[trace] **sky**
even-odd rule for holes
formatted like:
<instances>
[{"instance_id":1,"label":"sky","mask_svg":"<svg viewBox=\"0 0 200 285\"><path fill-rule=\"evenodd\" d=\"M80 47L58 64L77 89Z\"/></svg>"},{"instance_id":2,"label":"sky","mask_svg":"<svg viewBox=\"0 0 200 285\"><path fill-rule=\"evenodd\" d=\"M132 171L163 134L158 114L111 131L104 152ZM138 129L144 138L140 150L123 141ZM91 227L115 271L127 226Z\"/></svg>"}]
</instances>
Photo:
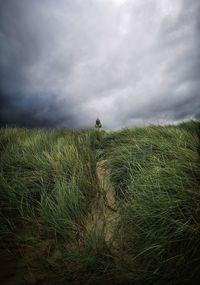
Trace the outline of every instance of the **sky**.
<instances>
[{"instance_id":1,"label":"sky","mask_svg":"<svg viewBox=\"0 0 200 285\"><path fill-rule=\"evenodd\" d=\"M10 125L14 126L43 128L80 128L93 126L97 117L99 117L105 129L115 129L138 126L149 124L160 124L177 123L184 120L195 119L200 119L200 0L194 0L20 0L0 0L0 126Z\"/></svg>"}]
</instances>

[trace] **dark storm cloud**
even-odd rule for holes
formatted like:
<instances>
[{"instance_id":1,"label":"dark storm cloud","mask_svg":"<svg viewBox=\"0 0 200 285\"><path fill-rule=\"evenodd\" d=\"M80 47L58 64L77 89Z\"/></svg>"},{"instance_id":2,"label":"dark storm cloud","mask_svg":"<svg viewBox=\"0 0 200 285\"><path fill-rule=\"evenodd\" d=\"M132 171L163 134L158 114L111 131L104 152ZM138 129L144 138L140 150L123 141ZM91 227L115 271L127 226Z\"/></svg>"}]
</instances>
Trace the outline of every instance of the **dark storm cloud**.
<instances>
[{"instance_id":1,"label":"dark storm cloud","mask_svg":"<svg viewBox=\"0 0 200 285\"><path fill-rule=\"evenodd\" d=\"M44 128L53 127L60 127L71 126L71 125L76 127L76 123L73 116L68 109L67 115L66 110L62 108L62 102L56 101L54 95L46 94L40 94L39 96L35 94L30 97L32 98L27 98L21 94L15 94L15 96L10 96L6 94L1 95L0 118L0 126L10 125L14 126L33 127L46 127ZM15 120L12 119L15 118ZM62 123L65 122L65 124Z\"/></svg>"},{"instance_id":2,"label":"dark storm cloud","mask_svg":"<svg viewBox=\"0 0 200 285\"><path fill-rule=\"evenodd\" d=\"M7 124L34 127L79 127L93 125L96 116L100 116L105 126L111 128L163 121L167 123L192 118L199 118L200 96L200 0L87 0L83 1L77 0L45 0L41 1L25 0L0 0L0 126Z\"/></svg>"}]
</instances>

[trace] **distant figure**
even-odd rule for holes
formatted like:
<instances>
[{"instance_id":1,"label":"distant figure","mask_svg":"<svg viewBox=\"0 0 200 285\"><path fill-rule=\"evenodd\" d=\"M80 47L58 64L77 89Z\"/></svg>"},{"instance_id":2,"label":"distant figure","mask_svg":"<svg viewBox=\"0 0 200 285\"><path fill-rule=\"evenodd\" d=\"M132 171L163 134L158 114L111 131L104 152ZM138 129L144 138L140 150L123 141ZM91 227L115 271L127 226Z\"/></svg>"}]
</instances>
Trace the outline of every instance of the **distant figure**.
<instances>
[{"instance_id":1,"label":"distant figure","mask_svg":"<svg viewBox=\"0 0 200 285\"><path fill-rule=\"evenodd\" d=\"M96 121L95 128L100 128L98 129L102 128L102 125L99 118L97 118Z\"/></svg>"}]
</instances>

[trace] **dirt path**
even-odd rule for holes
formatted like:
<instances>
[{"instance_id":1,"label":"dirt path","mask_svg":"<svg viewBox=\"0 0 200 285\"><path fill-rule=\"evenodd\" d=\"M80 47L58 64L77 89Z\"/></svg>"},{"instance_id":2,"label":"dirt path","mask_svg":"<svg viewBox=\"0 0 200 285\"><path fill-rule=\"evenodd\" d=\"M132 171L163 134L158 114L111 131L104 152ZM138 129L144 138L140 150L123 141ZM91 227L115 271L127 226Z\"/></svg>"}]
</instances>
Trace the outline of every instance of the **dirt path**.
<instances>
[{"instance_id":1,"label":"dirt path","mask_svg":"<svg viewBox=\"0 0 200 285\"><path fill-rule=\"evenodd\" d=\"M118 208L117 202L115 198L115 193L114 189L110 180L110 173L107 165L107 161L106 160L102 160L97 163L97 165L96 169L100 187L103 195L104 195L105 200L107 207L109 207L113 212L117 212Z\"/></svg>"},{"instance_id":2,"label":"dirt path","mask_svg":"<svg viewBox=\"0 0 200 285\"><path fill-rule=\"evenodd\" d=\"M98 195L96 201L93 205L91 219L88 223L89 228L94 226L100 228L104 231L105 241L107 242L112 241L113 236L113 232L118 222L119 215L118 206L117 200L115 198L115 194L114 189L110 180L110 173L107 164L106 159L101 161L97 162L96 169L98 179L99 189Z\"/></svg>"}]
</instances>

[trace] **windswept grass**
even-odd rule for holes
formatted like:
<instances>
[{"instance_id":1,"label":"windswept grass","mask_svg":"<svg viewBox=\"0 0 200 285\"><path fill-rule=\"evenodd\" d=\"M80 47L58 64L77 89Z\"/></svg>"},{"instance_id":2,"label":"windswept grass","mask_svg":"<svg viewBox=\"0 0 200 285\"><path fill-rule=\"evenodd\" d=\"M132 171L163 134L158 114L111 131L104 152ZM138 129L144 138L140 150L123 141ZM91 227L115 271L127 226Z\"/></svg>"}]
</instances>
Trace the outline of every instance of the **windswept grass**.
<instances>
[{"instance_id":1,"label":"windswept grass","mask_svg":"<svg viewBox=\"0 0 200 285\"><path fill-rule=\"evenodd\" d=\"M90 210L91 199L95 194L96 181L95 166L95 157L91 151L89 142L85 137L72 132L46 132L38 130L35 131L27 130L6 129L1 131L1 145L4 150L1 155L1 185L2 189L1 210L1 214L3 221L9 221L6 212L6 207L10 208L9 223L13 222L14 225L16 218L31 219L35 217L35 221L39 221L50 232L61 235L64 239L74 238L78 230L78 227L86 217ZM8 207L6 201L11 201ZM16 138L12 140L12 135Z\"/></svg>"},{"instance_id":2,"label":"windswept grass","mask_svg":"<svg viewBox=\"0 0 200 285\"><path fill-rule=\"evenodd\" d=\"M136 282L135 284L179 284L199 277L200 263L200 176L199 143L199 124L195 123L188 125L161 127L150 127L142 129L126 129L105 139L106 148L105 153L109 160L112 181L115 188L117 197L121 200L121 219L119 227L120 235L118 240L119 248L123 249L119 260L117 272L121 281L129 283Z\"/></svg>"},{"instance_id":3,"label":"windswept grass","mask_svg":"<svg viewBox=\"0 0 200 285\"><path fill-rule=\"evenodd\" d=\"M25 247L21 258L27 263L30 272L30 262L35 263L34 274L43 271L43 277L38 277L40 284L133 284L137 285L150 284L197 284L200 276L200 122L189 122L174 126L151 126L144 128L125 129L117 132L108 132L97 130L66 131L62 130L48 131L8 128L0 130L0 220L1 224L0 241L4 248ZM101 159L110 169L101 173L110 173L110 179L114 188L118 207L117 215L113 212L113 217L117 217L115 223L99 220L101 206L95 211L95 205L106 204L100 190L101 184L96 173L96 165ZM112 227L109 240L105 229ZM112 213L110 208L109 218Z\"/></svg>"}]
</instances>

